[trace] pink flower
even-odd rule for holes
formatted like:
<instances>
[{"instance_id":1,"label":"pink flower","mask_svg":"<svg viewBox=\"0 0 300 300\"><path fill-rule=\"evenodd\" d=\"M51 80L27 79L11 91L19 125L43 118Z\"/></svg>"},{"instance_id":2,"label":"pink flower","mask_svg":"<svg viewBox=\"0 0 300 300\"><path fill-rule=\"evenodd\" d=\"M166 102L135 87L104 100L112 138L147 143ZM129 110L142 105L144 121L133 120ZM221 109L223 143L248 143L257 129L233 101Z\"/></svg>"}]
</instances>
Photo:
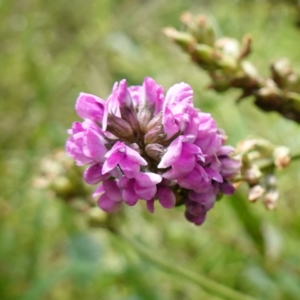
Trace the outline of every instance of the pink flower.
<instances>
[{"instance_id":1,"label":"pink flower","mask_svg":"<svg viewBox=\"0 0 300 300\"><path fill-rule=\"evenodd\" d=\"M85 120L81 123L75 122L69 131L70 137L66 144L66 150L68 155L74 158L78 165L90 164L84 174L85 181L90 184L102 183L93 194L99 197L98 202L99 207L110 213L119 210L122 204L133 206L140 200L144 200L147 204L147 209L153 213L156 200L165 208L169 209L182 204L186 206L185 216L190 221L199 225L205 220L207 212L214 206L217 196L223 193L230 194L235 191L231 181L239 172L240 162L236 159L231 158L234 148L223 145L226 139L223 131L217 128L216 123L210 114L204 113L193 107L193 92L190 86L185 83L176 84L168 90L165 98L162 87L150 78L146 78L141 86L128 87L125 79L115 84L110 95L106 101L92 95L81 93L76 104L76 109L79 116Z\"/></svg>"}]
</instances>

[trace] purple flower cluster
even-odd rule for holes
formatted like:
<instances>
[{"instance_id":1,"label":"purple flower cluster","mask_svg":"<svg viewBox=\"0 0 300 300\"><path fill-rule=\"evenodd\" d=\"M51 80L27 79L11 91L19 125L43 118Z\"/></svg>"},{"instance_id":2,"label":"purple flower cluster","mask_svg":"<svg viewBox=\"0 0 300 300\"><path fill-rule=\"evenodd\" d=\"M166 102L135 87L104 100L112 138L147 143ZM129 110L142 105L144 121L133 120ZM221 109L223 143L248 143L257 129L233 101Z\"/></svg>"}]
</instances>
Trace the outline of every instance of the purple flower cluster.
<instances>
[{"instance_id":1,"label":"purple flower cluster","mask_svg":"<svg viewBox=\"0 0 300 300\"><path fill-rule=\"evenodd\" d=\"M239 170L241 162L230 157L234 149L229 146L224 146L226 138L224 132L217 128L216 123L210 114L204 113L193 107L193 92L190 86L185 83L176 84L169 89L165 96L163 88L150 78L145 78L142 86L127 87L126 80L115 84L111 94L106 101L90 94L80 93L75 109L84 122L75 122L68 132L71 135L66 144L67 154L72 157L78 165L89 165L84 174L85 181L89 184L103 183L96 189L94 195L98 197L98 205L105 211L111 213L119 210L123 202L132 207L139 200L145 200L150 213L154 211L154 204L156 200L165 208L171 209L175 206L184 204L186 208L185 216L190 221L199 225L205 220L206 214L213 206L218 196L222 194L231 195L234 191L234 187L229 181L235 177Z\"/></svg>"}]
</instances>

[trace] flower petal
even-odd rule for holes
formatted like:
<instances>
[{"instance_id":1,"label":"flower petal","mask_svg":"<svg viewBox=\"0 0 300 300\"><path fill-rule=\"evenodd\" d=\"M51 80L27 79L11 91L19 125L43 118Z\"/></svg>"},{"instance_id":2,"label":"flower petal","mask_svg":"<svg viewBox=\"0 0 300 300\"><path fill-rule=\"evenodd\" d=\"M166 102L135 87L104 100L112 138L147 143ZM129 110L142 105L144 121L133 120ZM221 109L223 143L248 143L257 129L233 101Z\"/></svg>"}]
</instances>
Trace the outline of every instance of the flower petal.
<instances>
[{"instance_id":1,"label":"flower petal","mask_svg":"<svg viewBox=\"0 0 300 300\"><path fill-rule=\"evenodd\" d=\"M107 174L103 175L102 172L102 166L99 164L94 164L87 168L84 173L84 179L87 183L92 185L96 184L101 181L108 178L111 175Z\"/></svg>"},{"instance_id":2,"label":"flower petal","mask_svg":"<svg viewBox=\"0 0 300 300\"><path fill-rule=\"evenodd\" d=\"M179 137L172 142L168 148L166 153L163 156L158 166L158 168L166 168L170 166L177 160L181 153L182 149L182 139L183 138Z\"/></svg>"},{"instance_id":3,"label":"flower petal","mask_svg":"<svg viewBox=\"0 0 300 300\"><path fill-rule=\"evenodd\" d=\"M110 199L106 193L105 193L101 195L98 200L98 206L103 210L106 212L111 213L117 212L120 208L122 204L122 201L117 202Z\"/></svg>"},{"instance_id":4,"label":"flower petal","mask_svg":"<svg viewBox=\"0 0 300 300\"><path fill-rule=\"evenodd\" d=\"M133 178L139 173L140 169L140 165L137 163L130 160L126 158L126 155L119 163L119 165L125 176L129 178Z\"/></svg>"},{"instance_id":5,"label":"flower petal","mask_svg":"<svg viewBox=\"0 0 300 300\"><path fill-rule=\"evenodd\" d=\"M161 175L149 172L140 172L136 175L135 179L138 184L142 187L151 187L161 182L162 180L162 179Z\"/></svg>"},{"instance_id":6,"label":"flower petal","mask_svg":"<svg viewBox=\"0 0 300 300\"><path fill-rule=\"evenodd\" d=\"M123 157L125 153L115 152L107 158L103 165L102 172L104 174L105 174L115 168L119 163Z\"/></svg>"},{"instance_id":7,"label":"flower petal","mask_svg":"<svg viewBox=\"0 0 300 300\"><path fill-rule=\"evenodd\" d=\"M105 191L109 198L113 201L122 201L122 194L120 189L118 185L116 180L104 180L103 183L103 187Z\"/></svg>"},{"instance_id":8,"label":"flower petal","mask_svg":"<svg viewBox=\"0 0 300 300\"><path fill-rule=\"evenodd\" d=\"M170 105L179 103L184 102L189 105L193 107L193 101L192 103L193 95L193 91L189 85L185 83L181 82L183 83L176 84L171 87L167 92L164 104L164 107L168 105L169 106Z\"/></svg>"},{"instance_id":9,"label":"flower petal","mask_svg":"<svg viewBox=\"0 0 300 300\"><path fill-rule=\"evenodd\" d=\"M90 119L98 122L101 123L103 118L103 114L105 105L105 101L98 97L91 94L84 93L80 93L75 106L77 113L82 119Z\"/></svg>"},{"instance_id":10,"label":"flower petal","mask_svg":"<svg viewBox=\"0 0 300 300\"><path fill-rule=\"evenodd\" d=\"M141 187L136 181L134 184L134 189L139 198L145 200L149 200L155 196L157 190L156 185L149 187Z\"/></svg>"},{"instance_id":11,"label":"flower petal","mask_svg":"<svg viewBox=\"0 0 300 300\"><path fill-rule=\"evenodd\" d=\"M86 133L83 138L83 152L86 156L91 158L95 161L99 162L103 162L105 158L104 157L107 152L107 150L105 146L106 141L103 137L92 130L87 130Z\"/></svg>"},{"instance_id":12,"label":"flower petal","mask_svg":"<svg viewBox=\"0 0 300 300\"><path fill-rule=\"evenodd\" d=\"M169 187L165 186L159 186L157 192L157 196L160 203L164 208L170 209L174 207L176 202L176 200L175 196L173 192Z\"/></svg>"},{"instance_id":13,"label":"flower petal","mask_svg":"<svg viewBox=\"0 0 300 300\"><path fill-rule=\"evenodd\" d=\"M146 205L149 212L152 213L154 212L154 205L155 199L153 198L151 199L147 201L146 200Z\"/></svg>"}]
</instances>

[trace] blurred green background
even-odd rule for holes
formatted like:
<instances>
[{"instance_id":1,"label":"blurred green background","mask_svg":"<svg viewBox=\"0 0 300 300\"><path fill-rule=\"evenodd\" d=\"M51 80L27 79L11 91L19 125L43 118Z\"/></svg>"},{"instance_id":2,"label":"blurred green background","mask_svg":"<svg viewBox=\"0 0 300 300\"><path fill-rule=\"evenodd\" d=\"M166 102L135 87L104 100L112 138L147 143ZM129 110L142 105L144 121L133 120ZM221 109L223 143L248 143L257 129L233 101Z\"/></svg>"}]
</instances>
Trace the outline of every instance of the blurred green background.
<instances>
[{"instance_id":1,"label":"blurred green background","mask_svg":"<svg viewBox=\"0 0 300 300\"><path fill-rule=\"evenodd\" d=\"M50 191L36 189L32 182L39 173L41 159L64 145L67 136L66 131L77 118L74 107L78 92L92 93L106 99L114 82L126 78L130 84L141 84L145 76L152 77L167 90L174 83L185 81L194 88L196 105L204 111L210 112L229 137L229 143L233 145L250 134L260 135L276 144L286 145L294 152L299 152L300 145L299 126L274 114L263 114L248 99L236 107L234 100L239 95L236 90L221 95L206 89L208 82L206 74L195 66L184 53L163 36L160 29L170 25L180 29L179 16L184 11L207 14L211 19L219 36L225 35L240 39L246 33L251 33L254 40L254 50L250 58L264 76L268 74L269 63L283 56L289 58L296 69L300 72L300 30L295 26L296 9L289 1L171 0L118 0L79 1L54 0L50 1L32 0L13 1L1 0L0 5L0 51L1 93L0 112L0 300L19 299L23 300L116 299L136 300L145 299L222 299L183 278L163 272L156 266L140 257L131 245L114 236L105 229L90 229L84 215L74 210ZM253 205L246 201L246 189L242 187L233 197L222 199L209 214L205 225L197 227L185 221L182 207L168 211L158 207L153 215L146 212L143 203L130 207L125 207L111 219L128 235L144 244L155 256L203 275L231 288L260 299L300 299L300 257L299 162L294 162L290 167L278 174L281 194L277 210L269 213L260 203Z\"/></svg>"}]
</instances>

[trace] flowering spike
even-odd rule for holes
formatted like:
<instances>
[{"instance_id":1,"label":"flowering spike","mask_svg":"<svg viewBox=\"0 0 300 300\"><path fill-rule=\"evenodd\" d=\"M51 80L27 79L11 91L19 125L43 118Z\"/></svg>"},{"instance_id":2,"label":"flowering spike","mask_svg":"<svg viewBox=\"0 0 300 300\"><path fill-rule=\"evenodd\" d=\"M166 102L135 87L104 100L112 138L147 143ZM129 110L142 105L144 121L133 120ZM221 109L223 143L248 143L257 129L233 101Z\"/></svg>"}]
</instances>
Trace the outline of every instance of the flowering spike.
<instances>
[{"instance_id":1,"label":"flowering spike","mask_svg":"<svg viewBox=\"0 0 300 300\"><path fill-rule=\"evenodd\" d=\"M81 123L76 121L68 132L71 135L66 144L66 151L79 165L90 164L84 174L85 181L90 184L96 184L102 181L102 185L96 189L94 196L99 197L97 205L105 211L111 213L120 209L122 203L131 206L135 205L139 199L146 201L147 210L154 213L154 205L157 200L165 208L169 209L177 205L185 205L186 209L185 215L187 219L197 225L202 224L206 217L207 211L211 209L220 194L233 194L234 188L230 181L237 175L240 167L240 161L232 158L233 148L224 145L226 138L225 132L217 128L216 123L211 116L196 109L193 104L193 91L187 83L179 83L170 88L165 97L162 88L152 78L146 78L142 86L127 87L125 79L115 84L111 94L106 102L95 96L82 93L77 101L76 108L79 116L86 119ZM271 193L273 189L270 184L270 192L265 199L266 206L271 207L276 197ZM284 165L286 155L281 151L276 157L278 164Z\"/></svg>"}]
</instances>

